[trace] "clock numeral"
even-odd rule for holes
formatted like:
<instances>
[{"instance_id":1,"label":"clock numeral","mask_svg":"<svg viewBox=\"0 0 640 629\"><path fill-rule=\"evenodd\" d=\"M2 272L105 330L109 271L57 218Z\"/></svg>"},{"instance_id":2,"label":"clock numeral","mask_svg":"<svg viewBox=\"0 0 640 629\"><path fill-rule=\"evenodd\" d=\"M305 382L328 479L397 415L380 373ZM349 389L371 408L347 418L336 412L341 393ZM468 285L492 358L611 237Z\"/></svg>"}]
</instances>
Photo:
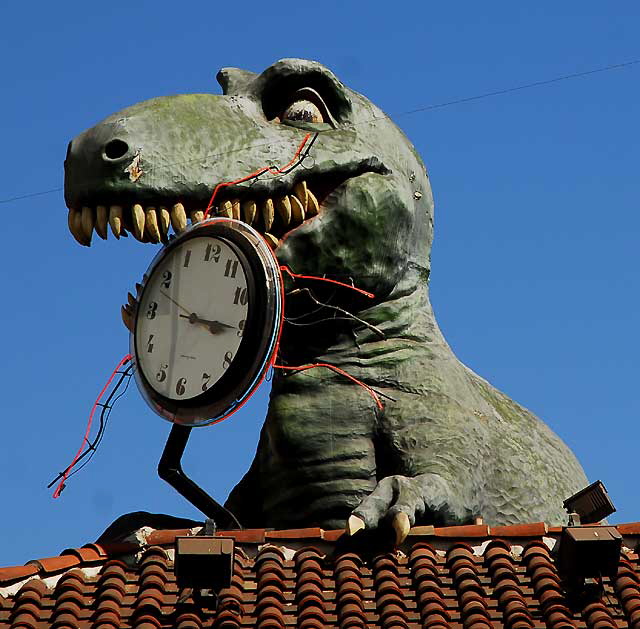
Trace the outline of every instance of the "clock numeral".
<instances>
[{"instance_id":1,"label":"clock numeral","mask_svg":"<svg viewBox=\"0 0 640 629\"><path fill-rule=\"evenodd\" d=\"M187 250L185 254L184 263L183 265L185 269L186 268L190 265L189 264L192 252L191 250Z\"/></svg>"},{"instance_id":2,"label":"clock numeral","mask_svg":"<svg viewBox=\"0 0 640 629\"><path fill-rule=\"evenodd\" d=\"M227 370L230 365L234 355L229 351L225 353L223 363L223 368Z\"/></svg>"},{"instance_id":3,"label":"clock numeral","mask_svg":"<svg viewBox=\"0 0 640 629\"><path fill-rule=\"evenodd\" d=\"M151 333L147 342L147 351L148 353L152 353L154 345L153 346L152 340L154 337L153 333L152 335Z\"/></svg>"},{"instance_id":4,"label":"clock numeral","mask_svg":"<svg viewBox=\"0 0 640 629\"><path fill-rule=\"evenodd\" d=\"M237 336L240 337L244 336L243 335L245 324L246 321L245 320L241 320L238 324Z\"/></svg>"},{"instance_id":5,"label":"clock numeral","mask_svg":"<svg viewBox=\"0 0 640 629\"><path fill-rule=\"evenodd\" d=\"M221 249L220 245L207 244L204 261L208 261L212 260L217 263L220 258Z\"/></svg>"},{"instance_id":6,"label":"clock numeral","mask_svg":"<svg viewBox=\"0 0 640 629\"><path fill-rule=\"evenodd\" d=\"M157 302L150 302L150 303L146 312L146 317L151 320L155 318L158 306Z\"/></svg>"},{"instance_id":7,"label":"clock numeral","mask_svg":"<svg viewBox=\"0 0 640 629\"><path fill-rule=\"evenodd\" d=\"M177 395L182 395L185 393L186 389L185 384L186 386L187 379L185 378L179 378L176 384L175 390Z\"/></svg>"},{"instance_id":8,"label":"clock numeral","mask_svg":"<svg viewBox=\"0 0 640 629\"><path fill-rule=\"evenodd\" d=\"M230 259L226 261L224 276L227 277L235 278L237 273L238 265L238 260L234 261Z\"/></svg>"},{"instance_id":9,"label":"clock numeral","mask_svg":"<svg viewBox=\"0 0 640 629\"><path fill-rule=\"evenodd\" d=\"M162 286L166 288L169 288L171 283L172 278L172 274L171 271L167 270L163 272L162 277L163 279Z\"/></svg>"},{"instance_id":10,"label":"clock numeral","mask_svg":"<svg viewBox=\"0 0 640 629\"><path fill-rule=\"evenodd\" d=\"M240 304L241 305L246 305L248 301L248 297L247 288L236 287L234 298L234 304L236 305Z\"/></svg>"},{"instance_id":11,"label":"clock numeral","mask_svg":"<svg viewBox=\"0 0 640 629\"><path fill-rule=\"evenodd\" d=\"M203 382L202 386L201 388L203 392L207 390L209 388L209 384L211 377L211 375L204 372L202 376Z\"/></svg>"},{"instance_id":12,"label":"clock numeral","mask_svg":"<svg viewBox=\"0 0 640 629\"><path fill-rule=\"evenodd\" d=\"M168 369L168 364L161 364L159 370L156 375L156 379L158 382L162 382L166 380L167 376L166 369Z\"/></svg>"}]
</instances>

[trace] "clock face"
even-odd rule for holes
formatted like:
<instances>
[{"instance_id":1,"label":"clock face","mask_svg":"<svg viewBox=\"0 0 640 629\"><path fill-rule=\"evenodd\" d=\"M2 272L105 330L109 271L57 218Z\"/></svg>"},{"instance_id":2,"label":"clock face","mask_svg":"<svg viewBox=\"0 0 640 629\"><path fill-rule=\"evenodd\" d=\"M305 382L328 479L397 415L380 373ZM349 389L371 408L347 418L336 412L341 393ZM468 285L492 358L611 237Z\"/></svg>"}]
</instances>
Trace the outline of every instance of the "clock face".
<instances>
[{"instance_id":1,"label":"clock face","mask_svg":"<svg viewBox=\"0 0 640 629\"><path fill-rule=\"evenodd\" d=\"M197 236L183 241L171 250L154 269L144 288L140 301L135 330L135 349L138 366L152 389L169 400L184 401L203 395L222 378L232 364L243 339L252 294L242 253L227 240L211 236Z\"/></svg>"}]
</instances>

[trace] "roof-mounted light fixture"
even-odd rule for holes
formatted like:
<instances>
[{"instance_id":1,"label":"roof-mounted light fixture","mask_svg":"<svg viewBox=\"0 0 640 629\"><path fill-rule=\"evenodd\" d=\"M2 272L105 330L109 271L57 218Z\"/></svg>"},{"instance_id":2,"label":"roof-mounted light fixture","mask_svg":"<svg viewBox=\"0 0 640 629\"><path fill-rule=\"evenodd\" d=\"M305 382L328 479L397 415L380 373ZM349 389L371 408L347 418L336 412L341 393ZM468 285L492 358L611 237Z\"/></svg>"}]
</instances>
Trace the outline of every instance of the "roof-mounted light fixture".
<instances>
[{"instance_id":1,"label":"roof-mounted light fixture","mask_svg":"<svg viewBox=\"0 0 640 629\"><path fill-rule=\"evenodd\" d=\"M216 597L220 590L231 585L235 547L233 538L215 537L211 535L204 536L182 537L176 538L175 559L175 572L179 588L192 588L202 596L211 596Z\"/></svg>"},{"instance_id":2,"label":"roof-mounted light fixture","mask_svg":"<svg viewBox=\"0 0 640 629\"><path fill-rule=\"evenodd\" d=\"M597 481L564 501L563 505L569 513L569 526L565 527L555 549L557 567L569 590L575 593L585 588L585 580L606 576L615 576L618 567L622 543L622 537L615 527L596 524L616 510L602 482Z\"/></svg>"},{"instance_id":3,"label":"roof-mounted light fixture","mask_svg":"<svg viewBox=\"0 0 640 629\"><path fill-rule=\"evenodd\" d=\"M563 502L563 507L569 512L570 518L570 524L590 524L599 522L616 511L603 483L598 480L575 494Z\"/></svg>"}]
</instances>

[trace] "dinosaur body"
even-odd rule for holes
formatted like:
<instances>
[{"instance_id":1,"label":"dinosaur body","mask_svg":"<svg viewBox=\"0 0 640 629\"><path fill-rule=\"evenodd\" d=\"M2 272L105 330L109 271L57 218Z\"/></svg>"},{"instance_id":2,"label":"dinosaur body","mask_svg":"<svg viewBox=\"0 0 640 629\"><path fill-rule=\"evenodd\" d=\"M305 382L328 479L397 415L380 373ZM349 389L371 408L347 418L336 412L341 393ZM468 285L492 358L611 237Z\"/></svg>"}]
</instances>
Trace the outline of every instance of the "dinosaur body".
<instances>
[{"instance_id":1,"label":"dinosaur body","mask_svg":"<svg viewBox=\"0 0 640 629\"><path fill-rule=\"evenodd\" d=\"M287 318L278 361L288 365L329 362L382 393L382 410L363 388L324 367L300 372L275 372L268 412L252 467L230 496L227 504L245 526L276 527L310 526L341 527L353 513L371 528L402 513L410 523L464 523L482 516L489 525L542 520L559 525L565 518L561 502L587 483L583 471L568 447L542 422L457 361L440 332L429 301L430 251L433 233L433 200L425 166L402 132L369 100L347 88L321 64L302 60L282 60L258 75L230 68L218 74L225 95L187 95L154 99L119 112L73 140L66 161L65 196L70 209L70 228L82 245L106 228L105 211L116 230L130 231L141 240L166 240L169 218L178 231L187 212L197 221L216 183L237 179L269 163L286 164L306 132L318 133L302 165L281 176L229 187L219 201L215 211L252 222L274 245L278 259L299 274L330 277L374 293L372 300L344 288L306 281L287 282Z\"/></svg>"}]
</instances>

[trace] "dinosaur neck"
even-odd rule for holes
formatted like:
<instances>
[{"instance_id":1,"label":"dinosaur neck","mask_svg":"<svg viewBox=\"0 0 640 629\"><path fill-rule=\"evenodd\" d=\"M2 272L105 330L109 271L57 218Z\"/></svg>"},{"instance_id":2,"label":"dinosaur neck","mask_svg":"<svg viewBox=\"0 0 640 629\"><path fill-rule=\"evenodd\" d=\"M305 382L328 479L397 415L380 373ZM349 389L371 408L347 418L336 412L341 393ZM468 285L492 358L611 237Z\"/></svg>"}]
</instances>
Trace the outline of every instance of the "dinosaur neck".
<instances>
[{"instance_id":1,"label":"dinosaur neck","mask_svg":"<svg viewBox=\"0 0 640 629\"><path fill-rule=\"evenodd\" d=\"M405 377L405 373L416 367L416 361L442 361L458 363L446 342L436 322L430 302L424 269L410 269L388 298L384 301L358 313L358 317L372 327L351 322L336 334L334 329L341 326L339 320L327 321L321 324L325 329L333 325L334 333L330 336L321 333L311 325L306 330L306 343L300 344L300 329L284 337L281 355L291 364L314 363L328 363L341 368L360 379L382 385L401 386L416 378ZM305 347L305 354L296 353L296 347ZM315 344L308 339L320 339Z\"/></svg>"}]
</instances>

